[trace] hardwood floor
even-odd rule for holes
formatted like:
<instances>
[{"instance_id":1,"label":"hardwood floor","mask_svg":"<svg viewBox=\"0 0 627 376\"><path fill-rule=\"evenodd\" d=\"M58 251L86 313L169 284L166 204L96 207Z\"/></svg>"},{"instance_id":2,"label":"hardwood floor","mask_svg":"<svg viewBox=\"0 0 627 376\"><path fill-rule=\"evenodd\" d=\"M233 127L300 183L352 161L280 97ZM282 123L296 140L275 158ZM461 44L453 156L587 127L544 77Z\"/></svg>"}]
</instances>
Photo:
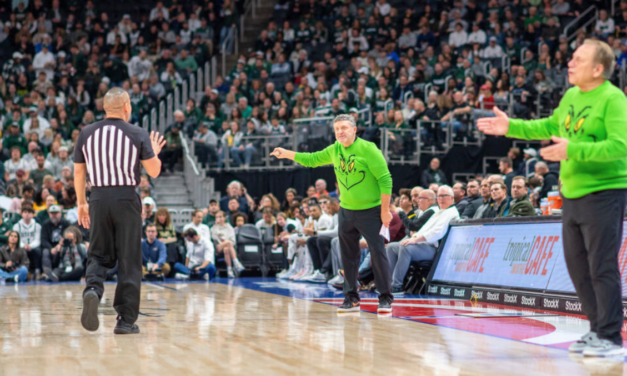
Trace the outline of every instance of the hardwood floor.
<instances>
[{"instance_id":1,"label":"hardwood floor","mask_svg":"<svg viewBox=\"0 0 627 376\"><path fill-rule=\"evenodd\" d=\"M220 283L172 283L143 285L139 335L117 336L112 333L116 316L111 304L115 285L106 285L106 294L100 308L100 329L94 333L87 332L80 325L82 285L76 284L1 286L0 291L0 375L38 376L107 375L357 375L369 374L388 376L401 375L622 375L626 368L622 360L592 360L570 357L566 350L473 332L486 321L464 318L469 326L463 330L450 327L445 321L451 314L432 310L425 320L441 315L440 321L415 322L399 303L392 315L405 318L384 317L368 312L338 316L334 306L311 300L319 296L339 298L337 293L318 294L298 286L287 286L287 292L276 293L253 290L240 281L231 285ZM364 299L364 310L376 309L376 302ZM527 324L525 331L541 330L539 324ZM326 303L339 304L340 300L330 300Z\"/></svg>"}]
</instances>

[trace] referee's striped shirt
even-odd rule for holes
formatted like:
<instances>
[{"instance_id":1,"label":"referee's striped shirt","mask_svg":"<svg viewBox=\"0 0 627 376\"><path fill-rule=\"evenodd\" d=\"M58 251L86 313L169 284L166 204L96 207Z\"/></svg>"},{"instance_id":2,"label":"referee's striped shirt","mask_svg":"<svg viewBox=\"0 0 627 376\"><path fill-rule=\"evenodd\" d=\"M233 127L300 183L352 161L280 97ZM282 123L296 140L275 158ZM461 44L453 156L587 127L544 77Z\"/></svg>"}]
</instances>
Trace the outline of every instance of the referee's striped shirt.
<instances>
[{"instance_id":1,"label":"referee's striped shirt","mask_svg":"<svg viewBox=\"0 0 627 376\"><path fill-rule=\"evenodd\" d=\"M141 160L152 159L155 155L150 140L148 132L142 128L135 126L117 118L107 118L101 121L92 124L84 128L81 132L74 148L74 163L86 163L89 180L93 187L137 186L140 182Z\"/></svg>"}]
</instances>

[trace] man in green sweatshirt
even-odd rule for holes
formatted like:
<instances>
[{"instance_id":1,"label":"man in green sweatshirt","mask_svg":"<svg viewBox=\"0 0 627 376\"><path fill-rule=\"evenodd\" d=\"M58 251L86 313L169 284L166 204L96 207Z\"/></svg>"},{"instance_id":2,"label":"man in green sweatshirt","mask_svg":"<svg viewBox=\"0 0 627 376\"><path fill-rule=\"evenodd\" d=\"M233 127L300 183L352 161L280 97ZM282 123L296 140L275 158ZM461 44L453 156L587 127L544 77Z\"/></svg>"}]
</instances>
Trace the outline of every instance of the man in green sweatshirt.
<instances>
[{"instance_id":1,"label":"man in green sweatshirt","mask_svg":"<svg viewBox=\"0 0 627 376\"><path fill-rule=\"evenodd\" d=\"M561 161L560 177L562 182L563 206L563 244L566 263L583 310L590 322L591 331L569 347L570 352L582 353L586 356L610 356L623 355L621 332L623 322L621 292L621 279L618 262L618 253L622 238L623 219L627 202L627 100L624 94L607 80L611 75L615 65L615 58L611 49L606 43L594 40L587 40L575 52L568 66L569 82L574 86L565 93L558 108L554 110L553 115L544 119L526 121L508 118L506 114L494 107L496 117L479 119L478 128L487 134L531 140L551 139L555 144L541 149L540 153L543 158L550 161Z\"/></svg>"},{"instance_id":2,"label":"man in green sweatshirt","mask_svg":"<svg viewBox=\"0 0 627 376\"><path fill-rule=\"evenodd\" d=\"M333 122L337 142L317 153L297 153L277 147L271 154L280 159L290 159L306 167L315 167L333 164L341 197L338 232L345 278L344 288L345 302L338 308L338 312L359 311L360 307L357 281L361 252L359 244L360 236L363 236L368 244L377 288L380 294L378 312L383 313L391 312L393 297L391 293L391 272L385 249L384 240L380 234L382 226L389 227L392 217L389 207L392 185L392 180L384 157L375 144L356 137L356 124L353 116L345 114L336 116Z\"/></svg>"}]
</instances>

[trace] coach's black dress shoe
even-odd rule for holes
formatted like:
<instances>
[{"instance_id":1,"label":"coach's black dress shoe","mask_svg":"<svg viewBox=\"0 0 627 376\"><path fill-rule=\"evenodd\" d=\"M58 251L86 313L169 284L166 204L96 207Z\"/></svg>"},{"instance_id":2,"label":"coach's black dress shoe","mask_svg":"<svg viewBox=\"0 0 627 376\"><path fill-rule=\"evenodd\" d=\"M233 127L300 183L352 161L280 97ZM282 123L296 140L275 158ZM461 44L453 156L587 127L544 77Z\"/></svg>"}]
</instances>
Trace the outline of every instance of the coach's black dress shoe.
<instances>
[{"instance_id":1,"label":"coach's black dress shoe","mask_svg":"<svg viewBox=\"0 0 627 376\"><path fill-rule=\"evenodd\" d=\"M135 324L129 324L124 321L121 317L118 317L118 320L115 328L114 329L114 334L136 334L140 333L139 327Z\"/></svg>"}]
</instances>

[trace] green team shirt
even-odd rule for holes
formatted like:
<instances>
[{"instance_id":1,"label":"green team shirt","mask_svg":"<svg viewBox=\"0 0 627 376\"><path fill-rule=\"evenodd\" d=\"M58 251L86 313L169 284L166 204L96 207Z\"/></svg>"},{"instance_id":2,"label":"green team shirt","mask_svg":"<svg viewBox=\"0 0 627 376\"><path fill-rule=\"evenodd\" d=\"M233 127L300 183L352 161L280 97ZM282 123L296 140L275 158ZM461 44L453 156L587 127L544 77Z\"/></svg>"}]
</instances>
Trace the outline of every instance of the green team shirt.
<instances>
[{"instance_id":1,"label":"green team shirt","mask_svg":"<svg viewBox=\"0 0 627 376\"><path fill-rule=\"evenodd\" d=\"M568 139L567 160L561 161L560 177L562 182L562 193L567 199L579 198L594 192L612 189L627 189L627 100L622 91L607 81L598 87L588 92L581 92L578 87L573 87L566 92L557 108L550 117L544 119L525 121L517 119L510 120L508 137L524 139L548 139L553 135Z\"/></svg>"},{"instance_id":2,"label":"green team shirt","mask_svg":"<svg viewBox=\"0 0 627 376\"><path fill-rule=\"evenodd\" d=\"M381 152L374 143L358 138L347 149L337 141L323 150L315 153L296 153L295 158L296 162L306 167L315 167L333 164L340 193L341 201L341 207L350 210L365 210L381 205L381 194L392 194L392 179L386 161Z\"/></svg>"}]
</instances>

